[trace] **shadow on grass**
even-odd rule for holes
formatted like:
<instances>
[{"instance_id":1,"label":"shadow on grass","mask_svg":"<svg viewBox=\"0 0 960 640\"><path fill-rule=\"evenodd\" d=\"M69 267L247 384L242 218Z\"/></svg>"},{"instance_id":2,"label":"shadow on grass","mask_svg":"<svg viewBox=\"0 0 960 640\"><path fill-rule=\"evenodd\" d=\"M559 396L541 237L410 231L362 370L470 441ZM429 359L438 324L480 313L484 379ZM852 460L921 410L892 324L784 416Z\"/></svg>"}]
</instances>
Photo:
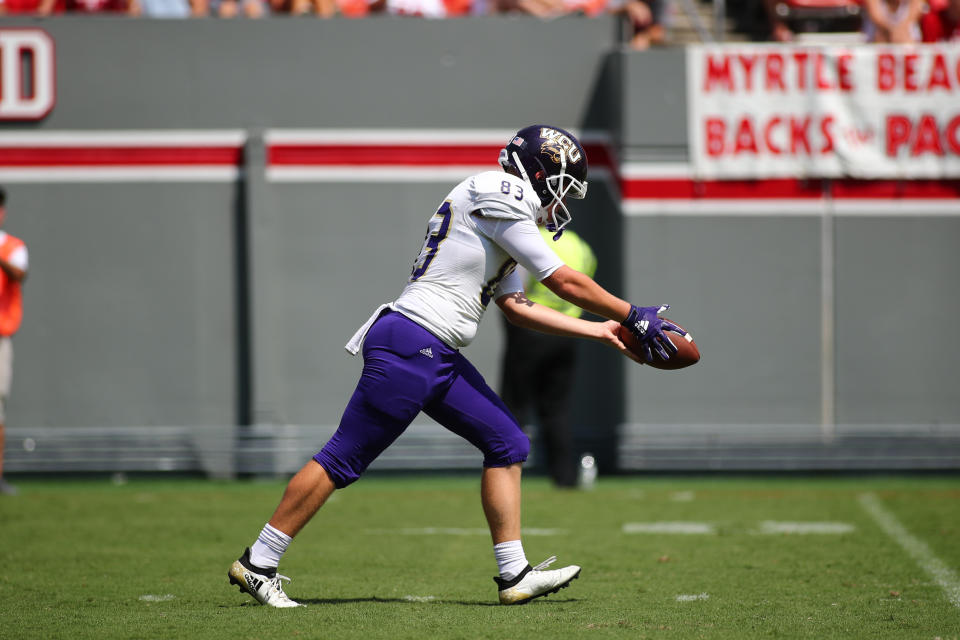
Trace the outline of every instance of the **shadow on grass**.
<instances>
[{"instance_id":1,"label":"shadow on grass","mask_svg":"<svg viewBox=\"0 0 960 640\"><path fill-rule=\"evenodd\" d=\"M453 600L439 598L431 599L401 598L384 598L372 596L374 597L342 598L295 598L297 602L306 605L338 605L358 603L397 604L411 605L416 604L443 605L451 605L475 607L499 607L504 606L494 601L475 601ZM536 598L537 605L566 604L577 602L577 598L556 599ZM250 602L244 602L237 606L246 607L261 607L260 603ZM532 601L526 601L525 605Z\"/></svg>"},{"instance_id":2,"label":"shadow on grass","mask_svg":"<svg viewBox=\"0 0 960 640\"><path fill-rule=\"evenodd\" d=\"M299 599L298 601L304 604L311 605L332 605L356 603L399 604L411 605L416 604L428 604L432 605L437 604L486 607L487 606L500 606L498 603L489 601L461 601L438 599L392 598L383 598L375 597L341 598Z\"/></svg>"}]
</instances>

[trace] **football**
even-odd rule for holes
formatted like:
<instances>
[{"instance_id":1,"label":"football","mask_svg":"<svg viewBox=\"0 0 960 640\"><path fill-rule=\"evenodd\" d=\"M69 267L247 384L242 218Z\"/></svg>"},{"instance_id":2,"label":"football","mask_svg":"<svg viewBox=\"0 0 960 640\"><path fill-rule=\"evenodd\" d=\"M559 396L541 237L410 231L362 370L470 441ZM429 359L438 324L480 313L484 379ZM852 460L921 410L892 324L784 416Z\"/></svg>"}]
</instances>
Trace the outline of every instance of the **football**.
<instances>
[{"instance_id":1,"label":"football","mask_svg":"<svg viewBox=\"0 0 960 640\"><path fill-rule=\"evenodd\" d=\"M672 355L668 360L663 360L654 350L652 362L646 362L644 351L641 347L639 342L630 330L621 326L619 332L619 337L629 350L639 357L642 364L663 370L672 370L685 368L697 363L700 358L700 352L690 333L683 336L675 332L665 331L665 333L677 348L677 353ZM678 326L676 322L663 318Z\"/></svg>"}]
</instances>

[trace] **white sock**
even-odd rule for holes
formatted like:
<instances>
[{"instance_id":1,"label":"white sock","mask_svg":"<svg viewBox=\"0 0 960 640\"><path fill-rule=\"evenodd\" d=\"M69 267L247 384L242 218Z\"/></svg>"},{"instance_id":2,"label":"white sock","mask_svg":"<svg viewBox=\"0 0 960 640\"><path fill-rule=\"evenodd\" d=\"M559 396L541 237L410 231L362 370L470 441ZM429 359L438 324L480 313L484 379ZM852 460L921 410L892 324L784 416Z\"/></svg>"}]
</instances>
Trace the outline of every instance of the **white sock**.
<instances>
[{"instance_id":1,"label":"white sock","mask_svg":"<svg viewBox=\"0 0 960 640\"><path fill-rule=\"evenodd\" d=\"M500 577L506 580L511 580L521 573L525 569L528 564L523 548L521 540L513 540L494 545L494 551L499 570Z\"/></svg>"},{"instance_id":2,"label":"white sock","mask_svg":"<svg viewBox=\"0 0 960 640\"><path fill-rule=\"evenodd\" d=\"M263 528L257 540L250 548L250 562L257 567L268 569L278 567L280 559L293 539L267 523Z\"/></svg>"}]
</instances>

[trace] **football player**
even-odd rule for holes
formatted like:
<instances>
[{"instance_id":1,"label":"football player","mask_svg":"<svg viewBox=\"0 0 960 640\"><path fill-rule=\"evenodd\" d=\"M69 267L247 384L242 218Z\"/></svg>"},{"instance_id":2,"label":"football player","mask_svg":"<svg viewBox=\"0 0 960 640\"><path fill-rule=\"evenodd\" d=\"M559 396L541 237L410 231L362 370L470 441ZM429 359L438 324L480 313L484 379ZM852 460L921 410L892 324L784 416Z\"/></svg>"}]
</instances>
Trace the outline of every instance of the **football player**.
<instances>
[{"instance_id":1,"label":"football player","mask_svg":"<svg viewBox=\"0 0 960 640\"><path fill-rule=\"evenodd\" d=\"M299 606L284 593L277 567L287 547L333 492L356 481L374 459L422 412L475 445L484 454L480 497L492 538L499 574L495 579L501 604L519 604L560 590L581 574L576 564L552 571L546 568L555 558L533 567L527 561L521 541L521 466L528 456L530 442L507 407L459 350L471 342L488 304L493 301L513 324L553 334L596 340L637 359L617 337L621 323L640 339L649 361L654 350L666 359L675 348L662 332L675 327L657 316L664 306L638 307L609 293L588 276L564 265L537 229L543 225L558 238L572 218L564 199L583 199L587 190L587 157L579 141L566 130L554 126L536 125L522 128L500 152L500 169L472 175L453 188L428 222L427 233L404 290L397 299L378 308L345 347L352 354L362 353L365 367L334 436L289 482L279 505L255 541L229 569L229 580L263 604L278 607ZM589 322L528 301L515 266L519 263L559 297L608 320Z\"/></svg>"}]
</instances>

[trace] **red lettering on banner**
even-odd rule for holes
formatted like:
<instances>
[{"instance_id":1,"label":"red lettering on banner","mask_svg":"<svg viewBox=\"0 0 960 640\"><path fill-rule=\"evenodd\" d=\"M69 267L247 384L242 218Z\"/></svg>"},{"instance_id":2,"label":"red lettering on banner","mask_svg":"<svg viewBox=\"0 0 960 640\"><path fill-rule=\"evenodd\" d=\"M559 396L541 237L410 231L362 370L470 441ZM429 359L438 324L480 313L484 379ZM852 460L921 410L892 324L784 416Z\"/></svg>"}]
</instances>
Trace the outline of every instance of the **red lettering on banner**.
<instances>
[{"instance_id":1,"label":"red lettering on banner","mask_svg":"<svg viewBox=\"0 0 960 640\"><path fill-rule=\"evenodd\" d=\"M881 92L889 92L899 89L907 93L929 92L935 89L942 89L952 93L960 88L960 59L951 75L950 62L944 53L939 51L926 56L913 52L903 54L881 53L876 55L877 89ZM922 64L929 59L929 65Z\"/></svg>"},{"instance_id":2,"label":"red lettering on banner","mask_svg":"<svg viewBox=\"0 0 960 640\"><path fill-rule=\"evenodd\" d=\"M838 78L840 89L846 92L852 91L854 87L851 75L850 65L853 59L852 54L846 52L839 55L837 59Z\"/></svg>"},{"instance_id":3,"label":"red lettering on banner","mask_svg":"<svg viewBox=\"0 0 960 640\"><path fill-rule=\"evenodd\" d=\"M949 149L955 154L960 155L960 115L958 115L949 122L945 130L945 136Z\"/></svg>"},{"instance_id":4,"label":"red lettering on banner","mask_svg":"<svg viewBox=\"0 0 960 640\"><path fill-rule=\"evenodd\" d=\"M721 56L722 62L717 60L714 56L710 55L707 60L707 71L705 81L704 92L710 92L716 84L729 91L734 91L734 85L731 70L729 56Z\"/></svg>"},{"instance_id":5,"label":"red lettering on banner","mask_svg":"<svg viewBox=\"0 0 960 640\"><path fill-rule=\"evenodd\" d=\"M901 114L892 114L887 116L886 139L886 155L890 157L896 157L899 147L906 143L909 138L911 127L910 119L906 116Z\"/></svg>"},{"instance_id":6,"label":"red lettering on banner","mask_svg":"<svg viewBox=\"0 0 960 640\"><path fill-rule=\"evenodd\" d=\"M759 153L754 132L753 124L750 117L748 116L742 118L738 126L735 137L734 155L738 155L744 152Z\"/></svg>"},{"instance_id":7,"label":"red lettering on banner","mask_svg":"<svg viewBox=\"0 0 960 640\"><path fill-rule=\"evenodd\" d=\"M877 89L882 92L886 92L890 91L894 88L896 81L895 67L896 67L894 55L887 53L882 53L877 55Z\"/></svg>"},{"instance_id":8,"label":"red lettering on banner","mask_svg":"<svg viewBox=\"0 0 960 640\"><path fill-rule=\"evenodd\" d=\"M823 53L817 53L815 56L815 70L816 86L818 90L829 90L835 88L835 85L830 82L830 79L827 75L824 66L825 59Z\"/></svg>"},{"instance_id":9,"label":"red lettering on banner","mask_svg":"<svg viewBox=\"0 0 960 640\"><path fill-rule=\"evenodd\" d=\"M790 120L790 149L792 154L796 155L798 151L798 147L802 144L805 154L810 154L811 148L808 137L808 130L811 122L811 118L808 114L802 121L792 117Z\"/></svg>"},{"instance_id":10,"label":"red lettering on banner","mask_svg":"<svg viewBox=\"0 0 960 640\"><path fill-rule=\"evenodd\" d=\"M782 153L782 149L775 144L771 135L774 128L780 124L783 120L778 116L773 116L764 128L764 142L768 150L774 155L779 155Z\"/></svg>"},{"instance_id":11,"label":"red lettering on banner","mask_svg":"<svg viewBox=\"0 0 960 640\"><path fill-rule=\"evenodd\" d=\"M831 133L831 126L834 121L834 117L831 115L827 115L820 121L820 130L824 140L822 145L819 151L822 156L833 151L834 149L833 137Z\"/></svg>"},{"instance_id":12,"label":"red lettering on banner","mask_svg":"<svg viewBox=\"0 0 960 640\"><path fill-rule=\"evenodd\" d=\"M745 55L739 54L738 58L743 69L745 82L745 88L748 92L752 91L752 70L757 60L757 55Z\"/></svg>"},{"instance_id":13,"label":"red lettering on banner","mask_svg":"<svg viewBox=\"0 0 960 640\"><path fill-rule=\"evenodd\" d=\"M767 55L765 67L766 73L765 88L768 92L775 88L785 92L786 88L783 77L784 65L784 59L782 55L777 53Z\"/></svg>"},{"instance_id":14,"label":"red lettering on banner","mask_svg":"<svg viewBox=\"0 0 960 640\"><path fill-rule=\"evenodd\" d=\"M765 155L774 156L790 155L799 156L825 155L835 151L836 131L836 117L830 113L820 117L810 115L794 115L774 114L760 121L749 115L727 120L720 116L704 118L705 154L714 159L733 156L749 155L761 157Z\"/></svg>"},{"instance_id":15,"label":"red lettering on banner","mask_svg":"<svg viewBox=\"0 0 960 640\"><path fill-rule=\"evenodd\" d=\"M925 113L921 118L917 128L917 133L910 151L911 156L915 157L927 153L933 153L939 156L943 156L943 149L940 143L939 131L934 116Z\"/></svg>"},{"instance_id":16,"label":"red lettering on banner","mask_svg":"<svg viewBox=\"0 0 960 640\"><path fill-rule=\"evenodd\" d=\"M949 91L951 90L949 75L945 58L942 53L938 52L933 58L931 71L927 86L927 92L931 91L936 87L940 87Z\"/></svg>"},{"instance_id":17,"label":"red lettering on banner","mask_svg":"<svg viewBox=\"0 0 960 640\"><path fill-rule=\"evenodd\" d=\"M915 124L906 114L893 114L886 117L886 154L890 157L897 157L903 147L908 147L909 154L913 157L929 154L940 156L946 155L944 143L951 153L960 155L960 115L954 117L941 129L934 114L922 114Z\"/></svg>"},{"instance_id":18,"label":"red lettering on banner","mask_svg":"<svg viewBox=\"0 0 960 640\"><path fill-rule=\"evenodd\" d=\"M809 56L807 52L803 51L797 51L793 53L793 57L797 64L797 85L798 89L803 90L806 88L806 79L807 73L806 64Z\"/></svg>"},{"instance_id":19,"label":"red lettering on banner","mask_svg":"<svg viewBox=\"0 0 960 640\"><path fill-rule=\"evenodd\" d=\"M849 92L855 90L855 71L853 54L848 51L829 53L804 49L796 49L787 53L777 52L705 54L703 85L703 93L718 92L732 93L761 91L774 92L784 92L791 90L802 92L810 90ZM895 75L890 78L892 88Z\"/></svg>"},{"instance_id":20,"label":"red lettering on banner","mask_svg":"<svg viewBox=\"0 0 960 640\"><path fill-rule=\"evenodd\" d=\"M904 80L904 88L909 92L915 92L918 87L916 81L916 64L919 56L915 53L908 53L903 58Z\"/></svg>"},{"instance_id":21,"label":"red lettering on banner","mask_svg":"<svg viewBox=\"0 0 960 640\"><path fill-rule=\"evenodd\" d=\"M707 118L705 122L706 144L706 151L708 156L715 157L723 156L724 151L724 144L726 128L726 122L721 118Z\"/></svg>"}]
</instances>

